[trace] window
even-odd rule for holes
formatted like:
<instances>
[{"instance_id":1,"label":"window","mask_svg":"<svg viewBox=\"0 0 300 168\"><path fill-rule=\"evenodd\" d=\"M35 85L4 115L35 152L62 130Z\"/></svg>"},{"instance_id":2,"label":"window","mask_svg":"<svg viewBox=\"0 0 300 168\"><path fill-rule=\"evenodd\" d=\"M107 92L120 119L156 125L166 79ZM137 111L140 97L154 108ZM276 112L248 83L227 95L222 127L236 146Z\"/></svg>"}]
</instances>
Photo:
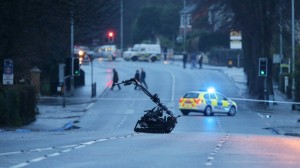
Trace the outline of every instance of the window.
<instances>
[{"instance_id":1,"label":"window","mask_svg":"<svg viewBox=\"0 0 300 168\"><path fill-rule=\"evenodd\" d=\"M189 93L185 94L184 98L198 98L199 94L197 93Z\"/></svg>"},{"instance_id":2,"label":"window","mask_svg":"<svg viewBox=\"0 0 300 168\"><path fill-rule=\"evenodd\" d=\"M220 94L217 94L218 101L219 100L226 100L226 97Z\"/></svg>"},{"instance_id":3,"label":"window","mask_svg":"<svg viewBox=\"0 0 300 168\"><path fill-rule=\"evenodd\" d=\"M210 95L209 93L210 99L216 99L216 97L214 93L210 93Z\"/></svg>"}]
</instances>

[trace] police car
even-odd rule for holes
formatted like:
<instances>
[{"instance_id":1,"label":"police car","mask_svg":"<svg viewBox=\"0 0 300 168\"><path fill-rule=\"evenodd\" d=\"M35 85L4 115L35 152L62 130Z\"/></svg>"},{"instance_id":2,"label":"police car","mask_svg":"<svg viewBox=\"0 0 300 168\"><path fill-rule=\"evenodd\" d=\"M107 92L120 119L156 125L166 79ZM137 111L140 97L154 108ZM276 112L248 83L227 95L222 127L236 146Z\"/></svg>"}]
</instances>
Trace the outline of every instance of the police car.
<instances>
[{"instance_id":1,"label":"police car","mask_svg":"<svg viewBox=\"0 0 300 168\"><path fill-rule=\"evenodd\" d=\"M183 115L187 115L191 112L200 112L207 116L212 115L215 113L224 113L230 116L234 116L236 114L237 110L237 103L227 98L222 94L214 91L214 89L208 89L207 91L201 90L203 91L193 91L187 92L184 96L180 98L179 103L179 108Z\"/></svg>"}]
</instances>

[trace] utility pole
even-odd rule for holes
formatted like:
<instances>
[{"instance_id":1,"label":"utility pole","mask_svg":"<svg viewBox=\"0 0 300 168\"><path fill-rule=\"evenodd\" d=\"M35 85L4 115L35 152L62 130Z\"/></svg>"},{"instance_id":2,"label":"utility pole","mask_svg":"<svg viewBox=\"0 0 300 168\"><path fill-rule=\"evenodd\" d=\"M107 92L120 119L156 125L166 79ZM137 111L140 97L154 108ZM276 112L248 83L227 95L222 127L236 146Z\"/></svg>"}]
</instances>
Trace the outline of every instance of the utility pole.
<instances>
[{"instance_id":1,"label":"utility pole","mask_svg":"<svg viewBox=\"0 0 300 168\"><path fill-rule=\"evenodd\" d=\"M75 2L71 1L71 5L70 18L70 45L71 43L70 49L71 47L70 57L72 58L74 54L74 17L73 19L74 15L74 11L73 13L74 7L74 3ZM72 97L74 93L74 78L73 73L72 73L70 75L71 82L70 87ZM72 62L71 68L70 72L72 72L73 69L73 60Z\"/></svg>"},{"instance_id":2,"label":"utility pole","mask_svg":"<svg viewBox=\"0 0 300 168\"><path fill-rule=\"evenodd\" d=\"M280 59L284 58L283 57L283 43L282 28L282 9L280 6L280 22L279 26L280 32L280 38L279 36L280 40L279 38L280 42ZM280 73L282 73L281 68L280 69Z\"/></svg>"},{"instance_id":3,"label":"utility pole","mask_svg":"<svg viewBox=\"0 0 300 168\"><path fill-rule=\"evenodd\" d=\"M119 56L123 57L123 0L121 0L121 2L120 9L121 7L120 12L121 17L120 15L121 18L120 19L121 24L120 22L120 53L121 55Z\"/></svg>"},{"instance_id":4,"label":"utility pole","mask_svg":"<svg viewBox=\"0 0 300 168\"><path fill-rule=\"evenodd\" d=\"M186 0L184 0L184 32L183 45L184 45L183 48L184 52L186 52L186 34L187 20L187 15L185 10L186 8Z\"/></svg>"}]
</instances>

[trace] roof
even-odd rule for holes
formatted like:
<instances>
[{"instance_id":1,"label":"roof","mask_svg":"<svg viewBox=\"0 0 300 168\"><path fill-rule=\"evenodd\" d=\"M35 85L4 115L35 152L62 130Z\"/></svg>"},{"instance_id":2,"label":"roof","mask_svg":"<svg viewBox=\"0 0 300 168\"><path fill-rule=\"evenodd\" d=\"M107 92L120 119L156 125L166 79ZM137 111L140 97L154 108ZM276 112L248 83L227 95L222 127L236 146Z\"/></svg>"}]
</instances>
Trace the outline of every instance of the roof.
<instances>
[{"instance_id":1,"label":"roof","mask_svg":"<svg viewBox=\"0 0 300 168\"><path fill-rule=\"evenodd\" d=\"M179 12L181 14L187 13L191 13L196 9L197 5L195 4L190 4L188 5Z\"/></svg>"}]
</instances>

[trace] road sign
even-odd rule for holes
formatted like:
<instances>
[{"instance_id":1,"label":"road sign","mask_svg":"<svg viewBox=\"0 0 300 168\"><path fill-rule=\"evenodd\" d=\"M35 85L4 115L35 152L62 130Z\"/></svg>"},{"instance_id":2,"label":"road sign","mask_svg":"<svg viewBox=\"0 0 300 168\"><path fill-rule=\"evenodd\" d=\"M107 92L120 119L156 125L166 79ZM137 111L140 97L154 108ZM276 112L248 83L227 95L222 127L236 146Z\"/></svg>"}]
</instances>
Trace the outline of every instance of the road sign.
<instances>
[{"instance_id":1,"label":"road sign","mask_svg":"<svg viewBox=\"0 0 300 168\"><path fill-rule=\"evenodd\" d=\"M3 85L12 85L13 83L13 77L14 79L13 71L13 60L11 59L4 59L4 66L3 70L4 68L3 75Z\"/></svg>"},{"instance_id":2,"label":"road sign","mask_svg":"<svg viewBox=\"0 0 300 168\"><path fill-rule=\"evenodd\" d=\"M11 59L4 59L4 66L13 66L13 60Z\"/></svg>"},{"instance_id":3,"label":"road sign","mask_svg":"<svg viewBox=\"0 0 300 168\"><path fill-rule=\"evenodd\" d=\"M13 85L13 81L14 75L12 74L3 74L3 85Z\"/></svg>"},{"instance_id":4,"label":"road sign","mask_svg":"<svg viewBox=\"0 0 300 168\"><path fill-rule=\"evenodd\" d=\"M4 74L13 74L13 60L11 59L4 59Z\"/></svg>"},{"instance_id":5,"label":"road sign","mask_svg":"<svg viewBox=\"0 0 300 168\"><path fill-rule=\"evenodd\" d=\"M12 68L10 67L5 67L5 73L3 74L12 74Z\"/></svg>"}]
</instances>

